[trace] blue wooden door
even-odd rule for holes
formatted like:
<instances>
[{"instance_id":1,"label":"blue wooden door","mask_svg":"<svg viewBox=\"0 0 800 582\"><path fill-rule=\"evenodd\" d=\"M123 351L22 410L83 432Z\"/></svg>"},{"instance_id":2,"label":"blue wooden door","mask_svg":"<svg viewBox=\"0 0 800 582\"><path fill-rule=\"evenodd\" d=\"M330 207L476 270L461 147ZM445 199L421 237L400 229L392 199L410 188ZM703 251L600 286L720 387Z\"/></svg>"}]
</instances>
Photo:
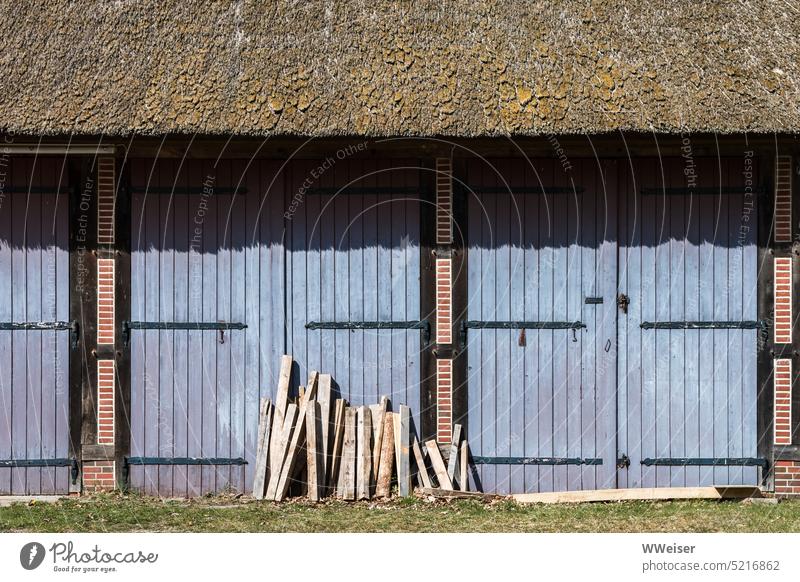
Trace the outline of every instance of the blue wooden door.
<instances>
[{"instance_id":1,"label":"blue wooden door","mask_svg":"<svg viewBox=\"0 0 800 582\"><path fill-rule=\"evenodd\" d=\"M191 496L228 490L248 492L252 486L260 397L275 398L281 353L291 354L296 362L290 383L293 397L312 369L333 375L338 393L354 405L378 402L381 395L389 396L394 406L407 403L418 418L420 398L420 350L421 346L418 164L398 161L379 164L338 159L330 166L326 160L304 162L137 160L132 161L132 295L129 329L131 357L131 444L129 478L132 488L164 496Z\"/></svg>"},{"instance_id":2,"label":"blue wooden door","mask_svg":"<svg viewBox=\"0 0 800 582\"><path fill-rule=\"evenodd\" d=\"M754 166L752 158L692 159L692 171L686 174L687 159L636 160L633 171L622 172L619 188L620 210L619 289L629 300L627 312L619 314L619 451L630 458L630 466L620 471L620 487L691 486L721 484L758 484L759 478L756 455L757 260L755 175L749 184L745 176Z\"/></svg>"},{"instance_id":3,"label":"blue wooden door","mask_svg":"<svg viewBox=\"0 0 800 582\"><path fill-rule=\"evenodd\" d=\"M131 362L131 445L130 486L145 493L167 496L195 496L211 492L248 491L252 485L260 397L274 397L285 334L284 253L283 249L285 196L278 163L187 160L132 160L132 199L131 316L129 335ZM185 464L186 459L203 459L206 464Z\"/></svg>"},{"instance_id":4,"label":"blue wooden door","mask_svg":"<svg viewBox=\"0 0 800 582\"><path fill-rule=\"evenodd\" d=\"M419 164L413 160L353 160L338 160L327 169L321 160L298 162L292 166L292 193L303 192L287 221L288 349L298 363L302 383L311 369L332 375L339 393L353 405L377 403L383 395L388 396L393 406L408 405L415 420L419 419L421 374L420 355L423 336L420 306L420 215Z\"/></svg>"},{"instance_id":5,"label":"blue wooden door","mask_svg":"<svg viewBox=\"0 0 800 582\"><path fill-rule=\"evenodd\" d=\"M0 169L5 176L0 195L0 353L0 494L63 494L69 492L70 472L68 411L70 330L69 315L69 248L67 179L62 160L23 158L10 160L5 156Z\"/></svg>"},{"instance_id":6,"label":"blue wooden door","mask_svg":"<svg viewBox=\"0 0 800 582\"><path fill-rule=\"evenodd\" d=\"M554 161L494 160L489 163L470 163L466 176L468 191L468 307L466 332L468 355L468 440L476 466L474 487L500 493L606 488L616 486L615 398L616 380L616 201L610 181L616 173L614 165L575 160L569 173Z\"/></svg>"}]
</instances>

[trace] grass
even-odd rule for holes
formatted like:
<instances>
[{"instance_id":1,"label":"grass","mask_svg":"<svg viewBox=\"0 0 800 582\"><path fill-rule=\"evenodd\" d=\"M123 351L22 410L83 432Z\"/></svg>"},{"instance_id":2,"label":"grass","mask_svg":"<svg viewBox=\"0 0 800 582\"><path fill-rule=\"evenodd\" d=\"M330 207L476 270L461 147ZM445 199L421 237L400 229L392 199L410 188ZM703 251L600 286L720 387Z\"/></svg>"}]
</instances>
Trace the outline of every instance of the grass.
<instances>
[{"instance_id":1,"label":"grass","mask_svg":"<svg viewBox=\"0 0 800 582\"><path fill-rule=\"evenodd\" d=\"M510 501L481 502L469 500L431 502L415 498L376 503L348 503L333 501L314 505L306 502L275 503L220 497L191 500L164 500L133 495L104 495L88 498L65 499L54 503L17 504L0 509L0 532L800 532L800 501L772 505L703 501L597 503L576 505L520 505Z\"/></svg>"}]
</instances>

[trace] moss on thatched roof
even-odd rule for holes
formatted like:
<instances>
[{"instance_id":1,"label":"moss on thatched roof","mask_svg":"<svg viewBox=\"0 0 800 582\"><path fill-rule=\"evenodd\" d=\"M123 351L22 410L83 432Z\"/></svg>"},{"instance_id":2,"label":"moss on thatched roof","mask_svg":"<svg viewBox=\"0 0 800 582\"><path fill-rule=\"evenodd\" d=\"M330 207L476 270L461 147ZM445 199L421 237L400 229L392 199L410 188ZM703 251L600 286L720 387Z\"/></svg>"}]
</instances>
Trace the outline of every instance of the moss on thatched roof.
<instances>
[{"instance_id":1,"label":"moss on thatched roof","mask_svg":"<svg viewBox=\"0 0 800 582\"><path fill-rule=\"evenodd\" d=\"M800 16L790 1L697 2L680 0L562 1L391 2L384 0L222 2L211 5L153 0L78 2L47 0L38 3L1 0L0 27L4 48L0 58L0 128L31 134L164 134L439 135L460 136L600 132L617 130L796 132L800 127Z\"/></svg>"}]
</instances>

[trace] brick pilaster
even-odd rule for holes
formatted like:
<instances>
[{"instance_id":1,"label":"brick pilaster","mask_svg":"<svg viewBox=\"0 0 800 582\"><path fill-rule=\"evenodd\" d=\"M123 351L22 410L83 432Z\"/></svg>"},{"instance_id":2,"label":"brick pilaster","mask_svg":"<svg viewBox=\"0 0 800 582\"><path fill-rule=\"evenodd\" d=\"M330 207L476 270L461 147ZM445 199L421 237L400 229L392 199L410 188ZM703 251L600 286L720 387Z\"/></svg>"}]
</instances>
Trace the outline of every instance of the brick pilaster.
<instances>
[{"instance_id":1,"label":"brick pilaster","mask_svg":"<svg viewBox=\"0 0 800 582\"><path fill-rule=\"evenodd\" d=\"M453 285L452 260L453 240L453 192L452 163L449 158L437 158L436 163L436 233L437 257L435 263L436 325L435 340L439 350L452 348L453 340ZM436 432L437 440L442 443L449 443L452 437L453 359L440 354L436 366L436 405L437 409L436 422Z\"/></svg>"},{"instance_id":2,"label":"brick pilaster","mask_svg":"<svg viewBox=\"0 0 800 582\"><path fill-rule=\"evenodd\" d=\"M774 262L774 344L792 344L792 339L792 257L775 257Z\"/></svg>"}]
</instances>

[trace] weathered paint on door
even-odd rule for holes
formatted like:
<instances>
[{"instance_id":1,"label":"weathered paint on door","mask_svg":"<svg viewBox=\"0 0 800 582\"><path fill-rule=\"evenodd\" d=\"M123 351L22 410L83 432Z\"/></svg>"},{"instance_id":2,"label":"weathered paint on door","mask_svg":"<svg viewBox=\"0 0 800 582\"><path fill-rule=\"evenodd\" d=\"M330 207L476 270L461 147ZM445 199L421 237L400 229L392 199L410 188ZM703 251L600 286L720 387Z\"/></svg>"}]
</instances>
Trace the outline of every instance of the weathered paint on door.
<instances>
[{"instance_id":1,"label":"weathered paint on door","mask_svg":"<svg viewBox=\"0 0 800 582\"><path fill-rule=\"evenodd\" d=\"M63 159L23 158L9 160L4 158L2 171L7 175L0 193L0 322L65 322L69 321L69 247L67 177ZM69 330L28 330L0 330L0 460L33 460L66 459L69 453L68 401L69 393ZM0 494L60 494L69 492L70 467L25 468L0 468Z\"/></svg>"},{"instance_id":2,"label":"weathered paint on door","mask_svg":"<svg viewBox=\"0 0 800 582\"><path fill-rule=\"evenodd\" d=\"M468 321L531 322L580 322L584 329L472 329L468 330L468 438L472 454L486 462L476 465L476 485L485 491L510 492L589 489L615 486L615 293L616 251L613 196L609 196L601 167L595 162L577 162L569 173L553 161L493 160L489 163L470 163L465 182L476 191L468 195ZM560 465L505 463L506 457L531 463L534 458L594 459L596 464ZM603 303L587 303L587 298L601 298Z\"/></svg>"},{"instance_id":3,"label":"weathered paint on door","mask_svg":"<svg viewBox=\"0 0 800 582\"><path fill-rule=\"evenodd\" d=\"M244 163L164 160L154 163L138 159L132 162L132 321L161 322L231 322L247 324L246 330L210 330L131 330L131 456L162 457L247 458L251 463L245 466L130 466L130 486L154 494L183 496L231 490L245 491L251 482L260 397L272 396L283 345L283 254L282 250L284 194L277 164L260 163L244 174ZM247 194L231 192L238 186L247 187Z\"/></svg>"},{"instance_id":4,"label":"weathered paint on door","mask_svg":"<svg viewBox=\"0 0 800 582\"><path fill-rule=\"evenodd\" d=\"M619 449L630 457L630 468L620 471L620 487L693 486L719 484L759 484L759 474L755 466L642 466L644 459L667 458L756 458L756 371L757 329L642 329L641 323L695 321L736 322L757 320L757 255L755 190L746 191L745 170L755 171L752 158L708 159L637 160L634 173L622 172L619 188L620 209L619 288L630 300L627 314L619 314ZM757 176L752 176L752 186L758 185Z\"/></svg>"},{"instance_id":5,"label":"weathered paint on door","mask_svg":"<svg viewBox=\"0 0 800 582\"><path fill-rule=\"evenodd\" d=\"M743 459L756 457L756 329L645 329L641 323L698 321L738 323L756 321L756 208L754 191L746 192L744 172L755 164L742 159L692 160L693 191L687 187L686 160L572 161L568 170L557 163L497 160L469 164L465 182L479 190L469 196L468 321L580 322L587 327L574 331L567 329L468 329L468 437L473 456L486 462L476 465L476 486L499 493L579 489L759 483L757 467L648 466L654 459ZM594 457L601 465L547 465L540 461L555 458L573 461ZM627 313L617 307L618 293L628 297ZM519 193L539 186L554 193ZM504 464L509 457L533 464ZM615 465L627 455L630 464Z\"/></svg>"},{"instance_id":6,"label":"weathered paint on door","mask_svg":"<svg viewBox=\"0 0 800 582\"><path fill-rule=\"evenodd\" d=\"M266 162L135 160L132 165L132 321L245 323L245 330L225 330L223 344L218 331L182 330L131 330L131 457L245 458L246 466L130 466L130 486L152 494L189 496L227 490L249 491L252 486L260 396L275 398L280 354L291 353L296 363L292 376L292 392L305 383L309 369L332 373L339 393L353 404L373 403L386 393L395 405L408 403L415 412L419 410L420 330L307 330L310 322L404 321L419 318L419 196L370 192L368 188L415 188L416 173L399 162L380 166L337 158L334 164L319 171L321 162ZM334 194L339 187L350 184L359 192ZM214 186L203 193L203 182Z\"/></svg>"},{"instance_id":7,"label":"weathered paint on door","mask_svg":"<svg viewBox=\"0 0 800 582\"><path fill-rule=\"evenodd\" d=\"M359 322L403 322L420 320L420 198L418 190L418 164L412 161L395 160L378 162L367 160L338 163L327 172L314 161L298 162L293 167L291 192L296 192L315 175L320 176L288 221L287 244L287 286L289 290L288 335L289 350L300 362L300 378L305 382L309 369L331 373L342 396L354 405L376 403L385 394L393 405L407 404L417 419L420 405L420 366L421 332L417 329L306 329L310 322L351 323L355 328Z\"/></svg>"}]
</instances>

